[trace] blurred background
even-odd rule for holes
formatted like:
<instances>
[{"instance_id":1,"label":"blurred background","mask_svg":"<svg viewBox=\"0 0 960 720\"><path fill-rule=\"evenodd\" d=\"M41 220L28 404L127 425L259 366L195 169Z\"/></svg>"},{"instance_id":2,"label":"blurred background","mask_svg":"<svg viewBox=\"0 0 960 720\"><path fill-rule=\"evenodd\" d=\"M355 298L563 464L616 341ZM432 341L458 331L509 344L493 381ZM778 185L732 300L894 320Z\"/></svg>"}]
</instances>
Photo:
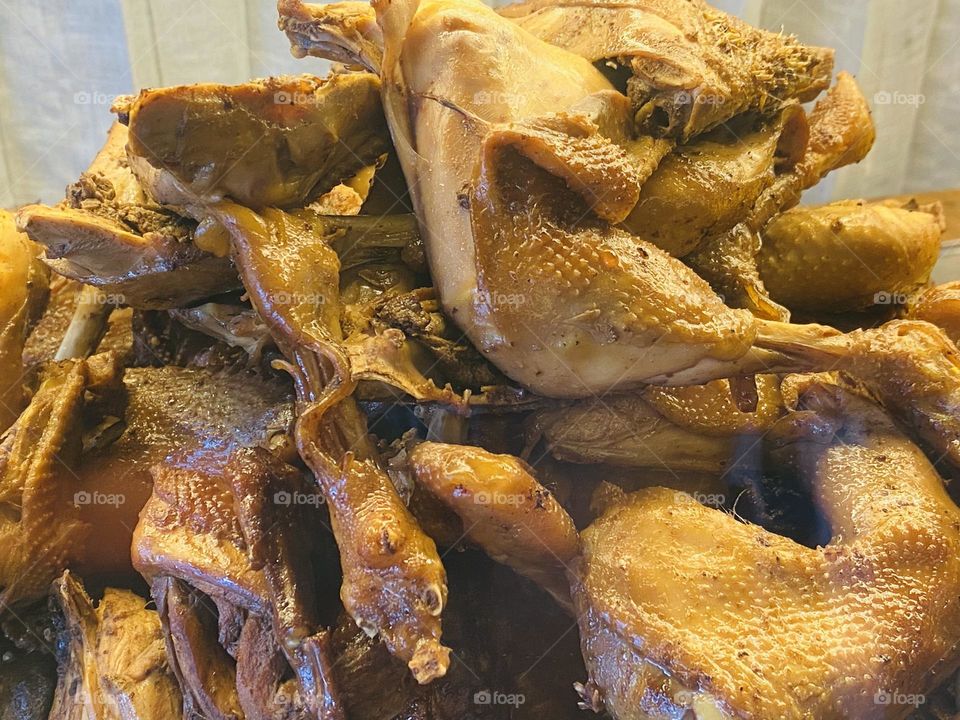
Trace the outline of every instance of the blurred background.
<instances>
[{"instance_id":1,"label":"blurred background","mask_svg":"<svg viewBox=\"0 0 960 720\"><path fill-rule=\"evenodd\" d=\"M0 0L0 208L38 201L55 202L62 198L64 187L85 169L101 145L112 118L108 108L115 97L145 87L208 81L239 82L252 77L288 73L325 73L324 63L318 59L294 60L282 33L277 30L275 2L267 0ZM873 151L862 164L839 171L805 196L809 203L843 197L867 197L960 187L960 135L953 129L960 114L960 1L948 0L715 0L713 4L763 28L797 34L806 43L830 46L837 50L837 67L854 73L872 102L879 136Z\"/></svg>"}]
</instances>

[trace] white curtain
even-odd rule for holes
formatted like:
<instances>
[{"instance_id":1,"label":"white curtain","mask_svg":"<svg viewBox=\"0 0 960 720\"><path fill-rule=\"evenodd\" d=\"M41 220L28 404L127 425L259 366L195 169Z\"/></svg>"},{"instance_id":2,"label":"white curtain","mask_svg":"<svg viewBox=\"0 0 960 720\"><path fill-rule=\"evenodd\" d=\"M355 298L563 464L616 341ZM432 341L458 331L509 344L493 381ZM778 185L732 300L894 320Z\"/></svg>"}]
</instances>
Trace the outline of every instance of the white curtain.
<instances>
[{"instance_id":1,"label":"white curtain","mask_svg":"<svg viewBox=\"0 0 960 720\"><path fill-rule=\"evenodd\" d=\"M108 108L114 97L142 87L206 81L239 82L247 78L282 73L325 72L321 60L294 60L277 25L273 0L0 0L0 208L41 200L55 202L94 156L112 119ZM803 41L837 48L837 67L855 73L873 104L879 139L871 155L860 165L840 171L808 195L808 200L824 201L834 197L864 197L960 186L960 137L952 128L960 108L960 0L718 0L715 4L762 27L796 33Z\"/></svg>"}]
</instances>

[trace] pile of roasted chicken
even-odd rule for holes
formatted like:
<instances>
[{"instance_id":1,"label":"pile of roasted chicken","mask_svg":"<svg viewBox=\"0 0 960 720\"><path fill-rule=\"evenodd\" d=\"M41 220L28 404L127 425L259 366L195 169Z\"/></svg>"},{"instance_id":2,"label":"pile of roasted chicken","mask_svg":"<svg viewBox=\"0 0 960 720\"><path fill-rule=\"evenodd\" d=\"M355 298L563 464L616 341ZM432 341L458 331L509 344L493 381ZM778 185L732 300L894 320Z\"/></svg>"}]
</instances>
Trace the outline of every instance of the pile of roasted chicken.
<instances>
[{"instance_id":1,"label":"pile of roasted chicken","mask_svg":"<svg viewBox=\"0 0 960 720\"><path fill-rule=\"evenodd\" d=\"M960 691L960 511L949 494L960 460L960 284L930 286L945 226L940 205L885 201L800 205L801 194L833 170L861 161L875 140L869 107L852 76L833 73L833 52L752 27L697 0L531 0L495 11L477 0L382 0L317 4L280 0L280 25L307 69L333 60L331 74L149 89L115 102L116 120L100 152L58 205L30 205L0 216L0 717L69 719L382 720L729 718L956 718Z\"/></svg>"}]
</instances>

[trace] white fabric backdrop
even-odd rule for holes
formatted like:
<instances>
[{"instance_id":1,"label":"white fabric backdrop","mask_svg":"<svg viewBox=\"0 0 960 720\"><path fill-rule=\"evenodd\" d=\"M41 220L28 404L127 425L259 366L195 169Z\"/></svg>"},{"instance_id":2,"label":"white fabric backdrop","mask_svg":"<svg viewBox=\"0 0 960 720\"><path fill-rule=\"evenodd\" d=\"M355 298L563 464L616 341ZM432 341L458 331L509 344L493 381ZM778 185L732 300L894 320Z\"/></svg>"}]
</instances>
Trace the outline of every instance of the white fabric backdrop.
<instances>
[{"instance_id":1,"label":"white fabric backdrop","mask_svg":"<svg viewBox=\"0 0 960 720\"><path fill-rule=\"evenodd\" d=\"M64 186L75 179L95 154L112 119L107 109L114 96L142 87L205 81L238 82L251 77L282 73L325 72L321 61L292 59L284 36L277 30L274 0L0 0L0 207L61 199ZM763 27L797 33L804 41L837 47L838 67L855 73L873 103L878 132L877 146L865 162L841 171L810 193L807 200L822 201L835 197L862 197L960 186L960 139L952 126L960 110L960 0L716 0L717 5Z\"/></svg>"}]
</instances>

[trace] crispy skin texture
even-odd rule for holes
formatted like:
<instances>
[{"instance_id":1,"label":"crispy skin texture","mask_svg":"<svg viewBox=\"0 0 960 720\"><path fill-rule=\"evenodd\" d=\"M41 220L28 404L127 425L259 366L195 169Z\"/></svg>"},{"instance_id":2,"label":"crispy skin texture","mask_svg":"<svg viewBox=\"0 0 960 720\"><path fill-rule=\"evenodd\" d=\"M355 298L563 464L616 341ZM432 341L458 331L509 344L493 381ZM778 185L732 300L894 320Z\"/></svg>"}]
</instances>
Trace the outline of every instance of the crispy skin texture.
<instances>
[{"instance_id":1,"label":"crispy skin texture","mask_svg":"<svg viewBox=\"0 0 960 720\"><path fill-rule=\"evenodd\" d=\"M811 549L699 504L684 494L658 488L638 492L607 512L584 533L584 554L574 585L587 667L611 714L620 720L677 717L687 708L720 710L719 717L835 718L876 716L875 692L929 692L935 668L948 672L957 659L948 654L958 640L960 565L960 515L931 465L876 406L834 387L814 384L801 394L802 410L784 419L778 450L782 462L794 462L811 485L814 500L824 513L835 538L825 548Z\"/></svg>"},{"instance_id":2,"label":"crispy skin texture","mask_svg":"<svg viewBox=\"0 0 960 720\"><path fill-rule=\"evenodd\" d=\"M131 128L128 149L132 157L145 160L153 169L169 175L163 190L151 186L154 196L163 202L215 201L227 196L250 207L279 206L302 206L375 161L385 151L383 118L377 98L380 89L376 76L366 73L332 75L325 79L309 76L269 78L232 86L209 83L148 90L122 103L119 109ZM245 148L238 158L236 148ZM147 171L135 165L139 173Z\"/></svg>"},{"instance_id":3,"label":"crispy skin texture","mask_svg":"<svg viewBox=\"0 0 960 720\"><path fill-rule=\"evenodd\" d=\"M785 308L770 300L757 268L757 255L761 246L760 231L778 214L796 205L803 190L811 187L831 171L863 159L875 140L875 130L867 103L855 81L848 73L840 72L834 86L819 100L808 118L809 141L802 156L789 171L781 174L756 200L751 213L727 232L710 239L684 260L733 306L747 308L760 318L785 321L790 315Z\"/></svg>"},{"instance_id":4,"label":"crispy skin texture","mask_svg":"<svg viewBox=\"0 0 960 720\"><path fill-rule=\"evenodd\" d=\"M802 45L794 37L757 29L698 0L642 0L633 2L532 0L500 9L501 13L541 39L594 61L614 60L630 68L633 76L627 85L641 126L649 132L687 139L741 113L753 110L776 110L779 104L790 99L811 100L829 84L833 63L833 50Z\"/></svg>"},{"instance_id":5,"label":"crispy skin texture","mask_svg":"<svg viewBox=\"0 0 960 720\"><path fill-rule=\"evenodd\" d=\"M858 201L841 201L823 206L794 208L771 221L763 231L763 243L758 260L760 274L773 299L793 310L826 313L838 313L861 310L876 304L892 304L926 284L939 254L943 214L936 208L921 209Z\"/></svg>"},{"instance_id":6,"label":"crispy skin texture","mask_svg":"<svg viewBox=\"0 0 960 720\"><path fill-rule=\"evenodd\" d=\"M418 445L410 455L410 462L418 482L462 519L468 538L480 546L494 559L509 566L541 585L565 605L569 605L569 590L565 575L567 569L579 550L579 537L572 520L552 494L535 479L524 463L511 455L498 455L476 447L428 442Z\"/></svg>"},{"instance_id":7,"label":"crispy skin texture","mask_svg":"<svg viewBox=\"0 0 960 720\"><path fill-rule=\"evenodd\" d=\"M352 395L356 383L341 344L338 257L314 226L320 219L308 210L293 214L271 209L260 215L238 205L222 204L215 212L231 233L234 257L255 307L290 362L286 367L294 377L300 406L295 434L299 452L314 474L327 499L334 533L338 541L344 578L340 596L347 611L368 634L379 634L392 652L405 661L421 684L442 676L447 671L449 651L440 644L440 616L446 601L446 577L434 543L419 527L380 464L376 449L367 433L366 422Z\"/></svg>"}]
</instances>

